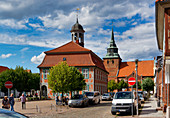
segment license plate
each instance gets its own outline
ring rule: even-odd
[[[121,111],[124,112],[127,110],[119,110],[121,113]]]

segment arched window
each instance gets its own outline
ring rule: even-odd
[[[109,60],[108,59],[107,64],[109,64]]]

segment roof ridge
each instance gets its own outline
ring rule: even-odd
[[[81,46],[80,45],[72,41],[69,42],[61,46],[51,50],[44,52],[46,55],[47,53],[53,53],[57,51],[58,52],[59,51],[59,52],[66,52],[64,51],[66,48],[69,48],[67,46],[71,45],[72,47],[74,47],[74,48],[72,48],[70,47],[70,51],[67,50],[67,52],[76,52],[76,50],[77,50],[78,53],[79,51],[92,51],[86,48],[85,48]],[[78,48],[76,49],[76,47]],[[72,50],[73,49],[73,50]],[[57,50],[58,50],[58,51]]]

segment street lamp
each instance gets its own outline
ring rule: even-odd
[[[137,116],[138,114],[138,70],[137,72],[138,64],[138,59],[135,60],[136,72],[136,90],[137,102]]]

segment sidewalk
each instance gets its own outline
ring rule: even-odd
[[[152,97],[150,97],[148,101],[145,101],[144,105],[140,114],[139,117],[143,117],[154,118],[165,118],[165,117],[162,111],[158,111],[156,110],[157,104],[156,98]]]
[[[46,100],[34,101],[30,101],[26,102],[26,109],[22,109],[21,106],[21,102],[19,102],[16,100],[14,107],[14,109],[15,111],[25,115],[29,117],[50,117],[48,116],[53,117],[54,115],[54,117],[59,113],[68,112],[66,111],[71,111],[72,109],[73,108],[69,108],[66,106],[56,106],[55,104],[55,100]],[[0,108],[2,108],[2,101],[0,98]]]

